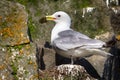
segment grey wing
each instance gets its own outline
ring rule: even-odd
[[[60,32],[58,35],[61,37],[74,36],[81,38],[87,39],[91,39],[89,37],[81,33],[75,31],[71,29],[72,30],[68,30]]]
[[[104,45],[102,44],[106,44],[105,43],[99,40],[91,39],[88,38],[88,39],[83,38],[78,36],[77,34],[77,36],[73,35],[75,36],[71,35],[65,35],[67,36],[63,35],[65,36],[60,36],[60,37],[54,40],[53,45],[58,48],[62,50],[66,50],[65,51],[70,49],[79,48],[77,47],[84,48],[100,48]]]

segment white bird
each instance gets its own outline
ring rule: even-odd
[[[56,23],[53,29],[52,28],[51,39],[51,44],[56,52],[61,55],[68,58],[71,58],[73,64],[73,60],[72,59],[80,57],[85,57],[93,55],[101,55],[103,56],[112,55],[102,50],[103,49],[103,45],[106,44],[102,41],[98,40],[89,38],[89,37],[70,28],[71,24],[71,20],[70,16],[66,13],[62,11],[58,11],[57,13],[56,11],[53,15],[47,16],[46,17],[47,20],[51,20],[55,22]]]

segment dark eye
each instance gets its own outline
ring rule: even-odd
[[[58,15],[58,17],[61,17],[61,15]]]

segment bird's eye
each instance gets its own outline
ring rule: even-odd
[[[58,17],[61,17],[61,15],[58,15]]]

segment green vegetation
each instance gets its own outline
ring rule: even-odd
[[[35,35],[36,30],[35,29],[36,25],[35,25],[33,20],[32,19],[31,15],[29,14],[31,14],[29,10],[29,6],[33,5],[31,6],[37,6],[38,0],[9,0],[7,1],[17,2],[25,6],[26,7],[26,11],[29,13],[28,22],[28,26],[31,34],[35,34],[31,36],[33,37],[37,37],[35,36],[36,34]],[[40,11],[37,11],[36,16],[39,16],[40,15]]]
[[[21,50],[22,49],[24,45],[19,45],[11,47],[14,48],[16,50]]]
[[[7,1],[12,1],[17,2],[23,5],[27,6],[27,4],[30,4],[28,3],[36,5],[37,4],[37,0],[9,0]]]
[[[26,76],[29,72],[25,70],[25,71]]]
[[[11,74],[13,75],[15,80],[18,80],[17,73],[18,68],[17,63],[18,62],[13,62],[11,63],[12,73]]]
[[[31,38],[35,38],[37,34],[36,33],[36,28],[35,30],[36,26],[33,21],[31,16],[30,18],[29,16],[28,22],[28,26],[30,33],[29,35],[33,37]]]
[[[81,9],[89,6],[93,3],[92,2],[91,0],[72,0],[73,4],[72,2],[72,7],[76,8],[77,9]]]
[[[43,78],[38,79],[40,80],[53,80],[53,78],[51,77],[47,77]]]
[[[91,5],[92,1],[90,0],[81,0],[81,4],[78,5],[81,5],[81,8],[87,7]]]

